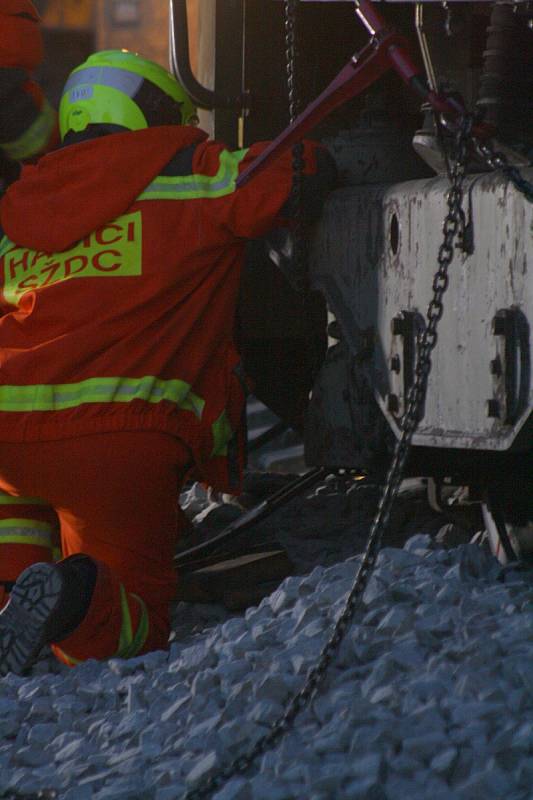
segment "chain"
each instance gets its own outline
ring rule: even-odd
[[[414,381],[408,396],[406,412],[402,420],[402,432],[397,442],[385,485],[362,559],[344,607],[335,624],[332,634],[322,649],[315,666],[309,670],[303,687],[290,699],[282,716],[272,724],[270,730],[256,741],[249,750],[222,767],[202,784],[190,790],[183,796],[183,800],[204,800],[234,776],[246,772],[256,759],[274,746],[289,729],[297,716],[313,699],[349,627],[356,608],[365,590],[379,554],[382,539],[389,522],[392,506],[400,486],[413,435],[422,416],[428,379],[431,368],[431,354],[437,340],[437,327],[443,313],[443,296],[448,285],[448,269],[453,259],[455,240],[462,230],[462,206],[467,148],[471,127],[471,117],[465,117],[456,133],[451,172],[451,186],[447,195],[447,213],[443,226],[444,238],[438,253],[438,268],[433,281],[433,294],[427,310],[427,323],[418,339],[418,355]]]
[[[291,272],[293,276],[292,283],[298,291],[303,292],[308,289],[308,283],[306,279],[306,263],[302,219],[302,195],[303,173],[305,164],[304,157],[304,146],[302,142],[298,142],[293,145],[292,152],[293,183],[292,187],[291,198],[294,210],[294,218],[292,230],[293,237],[293,248]],[[285,48],[290,124],[294,122],[300,110],[300,101],[296,71],[297,53],[297,8],[299,0],[285,0],[284,9],[285,41]]]
[[[287,76],[289,111],[289,119],[291,124],[295,121],[299,110],[299,101],[297,89],[295,68],[296,62],[296,11],[299,0],[285,0],[284,9],[285,43],[285,52]]]
[[[285,14],[285,48],[289,109],[289,119],[291,124],[295,121],[300,109],[300,100],[298,90],[296,70],[297,50],[296,21],[297,21],[296,12],[299,0],[285,0],[284,10]],[[304,161],[303,157],[304,147],[302,142],[297,142],[293,147],[293,194],[295,209],[295,220],[298,224],[301,220],[301,198]]]
[[[504,153],[495,151],[490,142],[483,142],[474,138],[473,140],[475,148],[491,169],[495,170],[501,169],[517,190],[523,194],[529,202],[533,202],[533,184],[527,181],[521,174],[517,168],[509,164],[508,160]]]

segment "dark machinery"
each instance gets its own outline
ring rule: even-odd
[[[307,463],[381,472],[400,429],[416,368],[418,350],[442,236],[454,114],[464,107],[474,115],[480,147],[469,147],[459,234],[442,311],[425,402],[407,465],[407,474],[427,477],[431,503],[475,528],[484,527],[501,562],[533,555],[533,388],[531,380],[531,321],[533,317],[533,4],[526,2],[400,2],[374,5],[388,23],[382,30],[365,3],[306,0],[289,3],[297,18],[287,17],[287,0],[220,0],[200,6],[210,39],[199,52],[215,53],[210,66],[201,61],[203,79],[215,88],[207,91],[192,74],[188,60],[185,0],[173,0],[173,68],[201,107],[211,108],[212,134],[235,146],[278,136],[288,125],[287,67],[301,109],[316,99],[347,62],[362,64],[369,53],[382,68],[376,52],[384,41],[401,49],[394,69],[375,69],[364,92],[346,93],[333,113],[315,118],[314,136],[323,140],[337,160],[341,179],[311,240],[309,263],[312,292],[301,296],[269,261],[263,243],[251,247],[240,306],[245,366],[256,380],[258,396],[288,423],[302,427],[304,406]],[[287,35],[297,34],[296,58],[286,64]],[[404,42],[424,80],[401,55]]]

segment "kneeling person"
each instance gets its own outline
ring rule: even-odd
[[[160,66],[128,51],[105,51],[92,56],[69,76],[58,112],[63,146],[25,169],[0,202],[1,241],[0,350],[3,377],[0,392],[0,584],[9,600],[0,616],[0,673],[25,671],[48,643],[59,659],[71,666],[87,658],[129,657],[168,646],[169,606],[175,594],[174,551],[184,518],[177,503],[184,480],[197,477],[223,492],[239,492],[243,457],[242,417],[246,397],[234,337],[234,320],[246,242],[287,221],[292,184],[292,156],[288,153],[238,190],[236,176],[264,149],[264,143],[233,152],[194,127],[195,109],[180,85]],[[317,144],[305,143],[306,173],[316,180],[323,151]],[[63,559],[55,563],[51,547],[54,529],[59,529]]]

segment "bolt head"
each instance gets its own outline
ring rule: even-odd
[[[495,316],[492,321],[492,333],[497,336],[505,335],[506,331],[506,318],[503,316]]]
[[[403,335],[405,328],[405,322],[404,318],[400,316],[392,317],[391,324],[391,331],[393,335]]]
[[[396,354],[390,358],[390,369],[392,372],[399,373],[401,370],[401,364],[400,355]]]
[[[492,398],[486,401],[486,409],[487,417],[492,418],[498,418],[500,415],[500,408],[499,403],[496,399]]]
[[[492,375],[499,376],[502,374],[502,366],[500,357],[498,356],[490,361],[490,372]]]

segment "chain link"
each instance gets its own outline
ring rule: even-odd
[[[533,202],[533,184],[527,181],[521,174],[517,168],[509,164],[508,160],[504,153],[495,151],[492,145],[488,141],[482,142],[474,137],[473,142],[477,151],[491,169],[495,170],[501,169],[517,190],[524,195],[529,202]]]
[[[297,56],[297,18],[296,11],[299,0],[285,0],[284,10],[285,14],[285,47],[289,109],[289,120],[292,125],[299,113],[301,103],[299,95],[296,70]],[[293,147],[293,194],[294,198],[296,222],[301,218],[301,187],[305,163],[303,157],[304,147],[302,142],[297,142]]]
[[[438,267],[433,283],[433,294],[427,310],[427,322],[417,341],[418,355],[414,381],[408,396],[406,412],[402,420],[400,437],[397,441],[385,485],[362,559],[344,607],[335,624],[332,634],[322,649],[315,665],[309,671],[303,686],[289,701],[282,716],[275,721],[268,732],[258,739],[249,750],[218,770],[202,784],[193,788],[183,796],[183,800],[204,800],[234,776],[246,772],[256,759],[275,745],[289,729],[297,716],[313,699],[349,627],[358,604],[367,586],[378,556],[383,535],[387,528],[393,503],[399,489],[409,453],[413,435],[422,416],[428,379],[431,368],[431,354],[437,340],[437,327],[443,313],[442,299],[448,285],[448,269],[453,259],[455,239],[462,229],[463,219],[462,205],[467,149],[472,123],[470,117],[464,117],[456,133],[452,157],[451,186],[447,195],[447,213],[443,226],[444,238],[438,253]]]
[[[296,70],[295,68],[297,56],[296,47],[296,12],[298,0],[285,0],[284,7],[285,48],[289,109],[289,118],[291,125],[297,117],[299,110],[299,101],[296,80]]]

